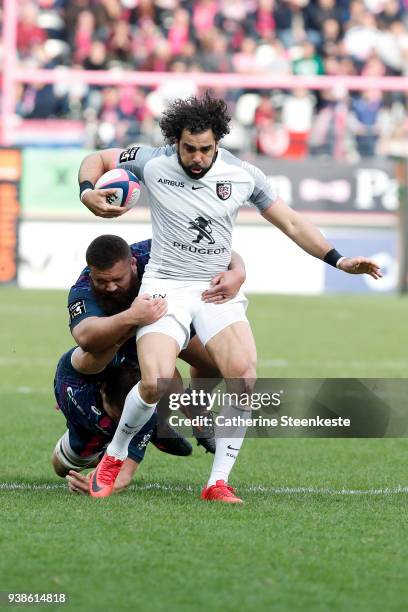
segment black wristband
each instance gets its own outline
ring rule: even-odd
[[[92,182],[86,180],[79,183],[80,190],[80,197],[85,190],[89,189],[93,190],[94,188],[94,184],[93,186]]]
[[[343,256],[334,248],[327,252],[323,260],[326,263],[334,267],[336,267],[337,263]]]

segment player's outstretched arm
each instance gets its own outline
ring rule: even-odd
[[[351,274],[367,274],[376,279],[381,278],[382,276],[379,266],[370,259],[360,256],[352,258],[342,257],[325,238],[318,229],[304,216],[294,211],[279,198],[261,213],[265,219],[280,229],[300,247],[309,254],[324,261],[329,264]]]
[[[116,164],[116,160],[121,150],[113,148],[93,153],[85,157],[80,167],[78,177],[80,189],[80,198],[83,203],[94,215],[106,218],[110,218],[117,217],[127,212],[127,209],[108,204],[106,198],[110,195],[114,194],[115,190],[106,189],[102,190],[94,188],[95,182],[106,172],[114,168]]]
[[[223,304],[236,296],[240,289],[246,278],[246,271],[244,261],[240,255],[236,252],[232,250],[230,264],[227,271],[217,274],[211,281],[210,288],[203,292],[202,296],[202,300],[207,303]]]

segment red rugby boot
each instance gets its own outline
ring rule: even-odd
[[[226,482],[222,480],[217,480],[216,484],[208,487],[204,487],[201,494],[201,499],[209,501],[218,501],[226,503],[245,503],[235,495],[235,491],[232,487],[228,486]]]
[[[109,496],[112,494],[114,485],[117,475],[118,475],[123,464],[123,461],[111,456],[105,454],[95,470],[92,474],[89,480],[89,492],[91,496],[100,498]]]

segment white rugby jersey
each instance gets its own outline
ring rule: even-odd
[[[263,172],[252,165],[239,159],[223,148],[219,148],[217,158],[211,169],[200,179],[190,178],[179,165],[175,145],[156,148],[145,146],[138,147],[134,146],[120,153],[116,166],[131,171],[145,184],[149,195],[153,232],[151,254],[144,274],[145,278],[164,278],[184,280],[208,280],[228,268],[231,257],[232,232],[239,207],[248,201],[263,212],[277,198]]]

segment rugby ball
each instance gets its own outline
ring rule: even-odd
[[[95,184],[95,189],[114,189],[116,193],[108,195],[106,199],[108,204],[115,205],[119,207],[133,208],[137,203],[140,196],[140,183],[133,173],[124,169],[113,169],[102,175]]]

